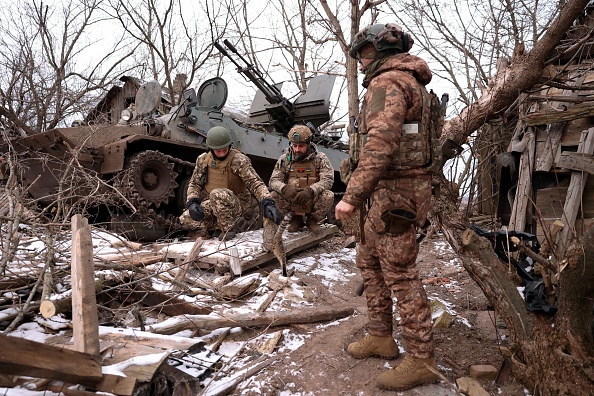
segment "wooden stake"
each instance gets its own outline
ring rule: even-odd
[[[78,214],[71,218],[72,228],[72,262],[71,266],[72,290],[72,315],[74,346],[77,351],[98,356],[100,351],[98,329],[98,319],[96,301],[93,258],[93,248],[91,235],[87,219]]]

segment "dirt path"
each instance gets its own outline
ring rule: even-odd
[[[321,275],[296,273],[317,295],[320,303],[357,307],[355,315],[329,324],[292,325],[287,332],[291,338],[300,337],[302,345],[294,349],[281,347],[274,355],[279,359],[265,370],[245,381],[235,390],[234,395],[386,395],[390,394],[413,395],[455,395],[446,381],[401,392],[383,391],[376,386],[375,377],[381,372],[398,364],[402,358],[392,361],[374,358],[356,360],[345,352],[346,345],[364,335],[367,321],[365,298],[354,293],[361,278],[357,275],[343,282],[329,284]],[[427,293],[431,300],[439,301],[454,318],[449,327],[435,329],[435,335],[439,370],[451,383],[461,376],[469,376],[469,366],[476,364],[489,364],[499,368],[503,360],[496,344],[505,344],[505,329],[495,318],[483,293],[469,277],[445,242],[440,237],[423,241],[418,262]],[[313,257],[317,260],[324,255],[342,248],[345,238],[337,237],[290,259],[289,264],[304,257]],[[523,388],[509,378],[506,383],[495,385],[493,381],[481,381],[482,386],[491,394],[525,395]],[[395,328],[395,337],[400,346],[400,329]],[[344,265],[352,265],[353,272],[357,273],[354,262],[345,260]],[[292,342],[285,338],[284,344]]]

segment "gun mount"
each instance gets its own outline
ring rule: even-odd
[[[193,88],[184,91],[182,103],[163,114],[158,109],[163,100],[161,85],[156,81],[149,81],[139,87],[133,103],[121,113],[121,118],[117,124],[91,124],[67,128],[58,128],[17,140],[12,146],[19,158],[19,177],[21,183],[39,206],[48,208],[60,204],[76,205],[91,213],[93,222],[108,222],[110,228],[127,233],[130,239],[154,240],[181,228],[177,218],[185,208],[187,188],[197,157],[208,149],[205,144],[207,130],[215,126],[224,126],[231,131],[234,146],[249,156],[256,170],[267,184],[277,159],[289,144],[286,134],[293,123],[310,121],[317,127],[328,120],[328,79],[313,79],[307,92],[291,104],[273,86],[266,83],[255,69],[245,66],[245,73],[258,83],[259,90],[253,103],[264,103],[258,101],[260,96],[265,100],[265,114],[251,111],[248,120],[240,120],[230,112],[223,110],[227,97],[227,84],[222,78],[216,77],[205,81],[196,92]],[[348,154],[343,150],[332,147],[332,139],[320,141],[318,148],[327,154],[336,172],[334,191],[339,192],[345,188],[338,175],[339,164]]]
[[[330,120],[329,109],[329,102],[336,76],[319,75],[311,79],[308,84],[307,90],[303,93],[293,102],[282,95],[281,90],[282,84],[276,84],[268,82],[260,71],[242,55],[238,51],[227,39],[222,42],[229,51],[217,42],[213,43],[215,47],[236,66],[238,72],[253,83],[258,89],[251,105],[247,122],[261,125],[269,132],[278,132],[286,136],[290,128],[297,123],[311,123],[317,128]],[[240,61],[235,60],[235,55]]]

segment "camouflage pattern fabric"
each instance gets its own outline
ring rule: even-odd
[[[309,186],[313,189],[316,196],[323,191],[332,189],[334,181],[334,170],[326,154],[317,150],[316,144],[310,143],[310,152],[297,162],[307,162],[313,160],[319,176],[319,181]],[[270,179],[269,184],[270,192],[275,191],[279,194],[287,182],[291,160],[290,156],[292,151],[287,147],[277,161]]]
[[[393,335],[393,306],[392,293],[396,296],[403,341],[409,354],[417,358],[429,358],[434,356],[430,306],[416,267],[418,248],[416,241],[416,227],[424,223],[430,206],[432,177],[423,169],[399,171],[402,152],[400,145],[403,123],[420,121],[423,113],[422,91],[431,78],[431,73],[425,61],[407,53],[392,56],[376,70],[370,80],[360,115],[362,132],[367,134],[367,139],[360,153],[358,166],[351,176],[343,200],[359,208],[370,198],[370,208],[364,227],[365,243],[358,245],[356,260],[364,281],[369,315],[369,334],[379,336]],[[386,232],[386,224],[381,220],[382,214],[391,209],[402,209],[416,214],[416,222],[401,234],[395,235]]]
[[[309,186],[314,192],[312,216],[322,219],[330,209],[334,202],[334,195],[331,189],[334,182],[334,170],[327,156],[318,150],[315,144],[310,143],[309,153],[295,162],[306,162],[313,161],[319,178],[317,182]],[[270,191],[277,207],[284,215],[289,211],[291,205],[282,196],[281,192],[283,187],[288,183],[291,161],[291,151],[288,147],[279,158],[275,166],[269,182]]]
[[[257,228],[259,211],[258,203],[265,198],[272,198],[265,184],[254,169],[249,158],[238,150],[230,164],[231,172],[240,177],[246,185],[247,190],[237,195],[227,188],[216,188],[208,195],[201,180],[201,176],[203,172],[202,160],[206,153],[201,154],[197,159],[195,168],[188,186],[187,199],[196,198],[202,199],[201,205],[205,214],[204,220],[198,222],[191,219],[187,209],[180,217],[180,222],[190,228],[212,230],[218,229],[224,231],[232,229],[236,231],[245,231],[249,229]]]
[[[315,218],[320,219],[324,218],[332,206],[334,202],[334,193],[328,190],[324,190],[321,194],[317,195],[313,198],[314,205],[312,211],[309,215],[313,216]],[[288,201],[283,198],[282,195],[272,190],[271,195],[277,207],[281,212],[283,216],[290,211],[291,205]]]

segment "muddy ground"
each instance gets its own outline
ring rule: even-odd
[[[345,254],[344,248],[346,237],[341,235],[289,258],[289,268],[293,265],[297,270],[295,274],[316,296],[316,304],[355,306],[356,310],[353,316],[329,323],[298,324],[285,328],[292,338],[299,338],[301,345],[294,348],[283,346],[292,343],[288,339],[280,342],[277,350],[272,356],[277,360],[262,371],[244,380],[234,391],[234,395],[385,395],[391,394],[412,395],[445,395],[456,394],[451,385],[460,377],[469,376],[469,366],[474,365],[493,365],[499,370],[504,359],[499,350],[498,345],[506,345],[507,334],[504,324],[497,318],[481,290],[469,276],[445,240],[438,234],[421,242],[418,264],[427,293],[431,300],[439,301],[454,318],[449,327],[435,329],[434,333],[439,371],[448,380],[402,392],[387,391],[377,388],[375,378],[379,373],[396,365],[402,360],[403,355],[392,361],[375,358],[357,360],[349,356],[345,351],[347,344],[364,335],[366,323],[366,308],[365,297],[356,294],[360,279],[353,260],[355,254]],[[299,271],[298,263],[309,262],[336,253],[345,257],[341,264],[350,267],[354,275],[337,282],[310,271]],[[529,394],[511,375],[502,375],[498,383],[492,380],[480,380],[482,387],[492,395],[524,395]],[[246,340],[261,334],[262,329],[239,332],[237,340]],[[394,335],[403,352],[399,329],[396,325]],[[260,269],[264,272],[274,270],[273,266]]]

